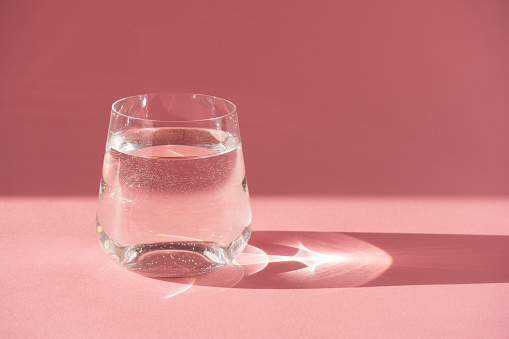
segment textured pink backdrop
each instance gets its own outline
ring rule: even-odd
[[[0,120],[3,163],[0,167],[0,195],[96,194],[111,103],[118,98],[147,92],[178,91],[205,93],[228,98],[238,105],[251,192],[256,194],[401,195],[509,195],[509,42],[509,1],[147,1],[126,1],[7,1],[0,4]]]

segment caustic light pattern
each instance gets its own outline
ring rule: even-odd
[[[165,297],[168,298],[194,287],[204,286],[228,288],[283,289],[332,288],[361,286],[377,278],[390,268],[393,263],[393,258],[383,250],[367,242],[341,233],[327,232],[305,232],[259,231],[253,233],[250,243],[233,263],[220,270],[186,280],[176,279],[167,279],[185,285],[176,292]]]
[[[237,263],[243,270],[243,277],[235,283],[235,287],[246,288],[303,288],[348,287],[359,286],[376,278],[386,271],[392,264],[391,256],[379,248],[369,243],[340,233],[300,232],[296,233],[288,232],[256,232],[251,243],[237,259]]]

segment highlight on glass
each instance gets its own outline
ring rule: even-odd
[[[236,109],[234,103],[212,96],[193,94],[144,94],[117,100],[112,106],[101,180],[96,223],[96,233],[102,247],[109,257],[126,269],[151,277],[184,277],[201,275],[221,268],[232,262],[245,247],[251,234],[251,212]]]

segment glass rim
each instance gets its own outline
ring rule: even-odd
[[[150,122],[173,123],[182,123],[195,122],[212,121],[225,118],[236,114],[237,109],[235,104],[229,100],[218,97],[211,95],[187,92],[157,92],[153,93],[148,93],[135,95],[124,97],[113,102],[111,108],[114,113],[121,116],[131,119]],[[202,119],[184,120],[165,120],[149,119],[130,116],[120,112],[115,109],[115,105],[122,101],[133,98],[147,96],[155,96],[158,95],[181,95],[192,96],[193,99],[197,96],[208,98],[221,101],[231,105],[233,109],[232,111],[225,114],[220,115],[216,117]]]

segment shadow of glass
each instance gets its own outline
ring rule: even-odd
[[[239,257],[236,263],[216,272],[196,278],[194,285],[258,289],[300,289],[358,287],[451,284],[509,283],[509,266],[506,261],[509,256],[509,236],[429,234],[372,233],[305,232],[271,231],[254,231],[246,249]],[[180,279],[166,279],[177,283]]]

